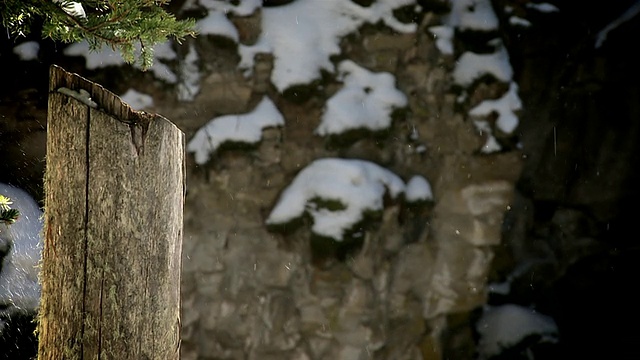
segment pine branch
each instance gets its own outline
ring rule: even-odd
[[[3,25],[15,36],[26,35],[30,29],[32,20],[39,17],[43,22],[42,36],[67,43],[86,40],[94,51],[106,45],[120,52],[124,60],[129,63],[135,62],[134,45],[139,43],[141,52],[138,58],[143,69],[149,68],[152,64],[152,52],[155,45],[171,38],[179,42],[187,36],[195,36],[195,20],[179,20],[163,9],[170,2],[166,0],[91,0],[81,1],[56,0],[5,0],[0,3],[0,13]],[[80,15],[72,10],[77,8],[78,3],[81,11]]]
[[[14,223],[20,215],[19,211],[17,209],[13,209],[9,206],[13,203],[9,198],[4,196],[0,194],[0,222],[8,225]]]

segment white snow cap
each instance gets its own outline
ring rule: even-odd
[[[499,354],[505,349],[515,346],[526,337],[532,335],[537,334],[541,336],[541,342],[557,342],[558,329],[554,320],[547,316],[539,313],[532,309],[513,304],[507,304],[501,306],[489,307],[485,310],[482,316],[476,325],[476,329],[480,335],[480,339],[478,345],[478,349],[481,359],[487,359]]]
[[[262,132],[263,128],[280,126],[284,125],[284,118],[270,99],[265,96],[255,109],[251,112],[241,115],[228,115],[212,119],[208,124],[198,130],[187,146],[187,151],[195,154],[195,160],[197,164],[204,164],[209,160],[210,154],[216,151],[223,143],[228,141],[249,143],[250,144],[258,143],[262,137]]]
[[[416,175],[411,178],[407,183],[405,195],[405,199],[410,202],[425,201],[433,200],[433,196],[431,186],[429,182],[422,176]]]
[[[41,233],[43,224],[42,213],[37,203],[28,193],[21,189],[4,183],[0,183],[0,194],[10,198],[13,203],[10,207],[18,210],[20,215],[16,222],[8,226],[0,223],[0,247],[11,249],[3,260],[0,275],[0,308],[8,306],[7,310],[0,310],[0,313],[7,311],[33,311],[38,308],[40,297],[40,286],[38,280],[38,264],[41,258],[42,244]]]
[[[497,79],[504,82],[510,82],[513,75],[513,71],[509,61],[509,56],[506,49],[501,46],[495,53],[487,54],[480,54],[469,52],[463,53],[456,63],[453,73],[454,82],[460,86],[467,87],[484,75],[492,75]]]
[[[401,178],[390,171],[372,162],[361,160],[330,158],[325,158],[314,161],[301,171],[284,191],[266,221],[270,225],[284,224],[302,216],[306,211],[313,219],[312,233],[342,241],[345,232],[363,219],[364,212],[368,210],[375,211],[383,209],[383,195],[388,192],[391,197],[395,198],[401,193],[405,191],[405,185]],[[313,199],[331,200],[340,202],[345,208],[335,211],[317,207]]]
[[[496,30],[499,24],[498,19],[492,7],[490,0],[451,0],[452,7],[450,12],[445,18],[445,23],[452,27],[462,30],[470,30],[489,31]]]
[[[211,34],[226,37],[236,42],[239,40],[239,34],[236,28],[223,12],[217,11],[209,11],[207,16],[197,21],[196,26],[199,34],[206,35]]]
[[[203,18],[196,22],[196,27],[200,35],[216,35],[225,37],[237,43],[240,37],[238,30],[228,17],[231,14],[242,17],[251,16],[262,4],[262,0],[245,0],[233,1],[207,0],[199,0],[199,4],[208,10],[208,14]]]
[[[344,83],[344,87],[328,100],[320,125],[316,128],[315,133],[322,136],[342,133],[349,130],[363,128],[373,130],[382,130],[391,126],[391,114],[394,109],[404,107],[408,101],[406,96],[400,91],[395,88],[395,77],[389,73],[373,73],[351,61],[347,60],[340,63],[338,67],[339,77]]]

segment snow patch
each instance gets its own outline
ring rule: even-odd
[[[480,359],[487,359],[499,354],[505,349],[511,348],[519,343],[527,337],[533,335],[538,335],[542,338],[538,342],[558,342],[558,329],[554,320],[547,316],[539,313],[532,309],[513,304],[501,305],[503,306],[489,307],[486,309],[476,325],[476,329],[480,335],[480,339],[478,345],[478,350],[480,354]]]
[[[26,61],[37,60],[40,47],[39,43],[35,41],[29,41],[19,44],[13,48],[13,53],[17,55],[22,61]]]
[[[515,82],[511,82],[509,89],[501,98],[494,100],[485,100],[469,111],[469,115],[483,117],[495,112],[498,114],[496,125],[500,130],[508,134],[512,133],[518,125],[519,120],[515,112],[522,109],[522,103],[517,93],[519,88]]]
[[[154,104],[153,98],[150,95],[139,92],[133,89],[128,89],[124,94],[119,97],[132,108],[135,110],[140,110],[147,109],[153,106]]]
[[[368,7],[362,7],[351,1],[339,0],[298,0],[286,5],[262,9],[262,32],[256,43],[250,46],[240,45],[239,50],[241,57],[239,67],[245,71],[245,75],[250,75],[253,68],[255,55],[259,53],[274,53],[274,66],[270,80],[280,92],[294,85],[308,84],[321,77],[321,71],[334,72],[334,67],[329,57],[340,54],[341,50],[339,44],[341,38],[355,31],[363,24],[382,22],[394,30],[404,33],[413,32],[417,29],[416,24],[403,24],[393,16],[393,10],[402,6],[414,4],[415,0],[378,0]]]
[[[177,87],[177,94],[178,100],[186,102],[194,100],[196,95],[200,92],[200,74],[198,65],[199,57],[194,45],[190,42],[188,52],[180,65],[180,81]]]
[[[85,64],[86,68],[92,70],[112,66],[121,66],[125,64],[119,52],[105,45],[100,48],[95,50],[91,50],[89,44],[85,41],[70,44],[63,52],[65,56],[80,56],[85,57]],[[161,62],[161,60],[173,60],[178,57],[171,47],[171,41],[166,42],[158,44],[154,47],[154,59],[153,64],[149,69],[157,79],[165,81],[168,83],[177,83],[177,77],[167,65]],[[137,63],[132,66],[138,68],[141,66]]]
[[[454,35],[454,28],[449,26],[434,26],[427,28],[434,36],[436,40],[436,46],[440,51],[442,53],[446,55],[453,55],[454,53],[453,39]]]
[[[455,0],[450,2],[452,7],[449,14],[444,18],[444,22],[448,25],[456,28],[460,30],[493,31],[498,29],[499,21],[492,7],[490,0]]]
[[[195,154],[195,160],[197,164],[204,164],[209,160],[210,154],[216,151],[224,142],[242,142],[252,144],[258,143],[262,137],[262,132],[263,128],[280,126],[284,125],[284,118],[270,99],[265,96],[255,109],[249,113],[241,115],[228,115],[212,119],[208,124],[198,130],[187,146],[187,151]]]
[[[529,27],[532,25],[531,22],[526,19],[519,17],[515,16],[511,16],[510,18],[509,16],[509,22],[511,25],[525,27]]]
[[[623,24],[629,21],[635,17],[640,13],[640,1],[638,1],[631,6],[621,15],[610,23],[597,34],[596,37],[595,48],[600,48],[606,39],[609,32],[617,28]]]
[[[302,216],[305,212],[313,218],[312,232],[318,235],[342,241],[346,231],[362,220],[365,211],[375,211],[383,209],[383,197],[387,192],[394,199],[405,190],[405,185],[401,178],[390,171],[374,163],[368,161],[332,158],[325,158],[314,161],[302,170],[282,193],[277,203],[266,220],[267,225],[285,224]],[[337,210],[331,210],[314,204],[315,199],[327,200],[340,202],[344,207]]]
[[[559,10],[555,5],[548,3],[535,3],[527,2],[526,7],[536,10],[540,12],[549,13],[554,12],[558,12]]]
[[[209,11],[206,17],[201,19],[196,22],[196,28],[199,34],[204,35],[216,35],[226,37],[238,43],[239,38],[239,34],[236,28],[223,12],[217,11]]]
[[[373,73],[351,61],[347,60],[340,63],[338,67],[338,78],[344,82],[344,87],[328,100],[320,125],[316,128],[315,133],[322,136],[343,133],[349,130],[363,128],[375,131],[391,127],[391,114],[394,109],[406,106],[408,101],[406,96],[395,88],[395,77],[389,73]]]
[[[487,135],[487,139],[485,143],[480,150],[481,153],[488,154],[500,151],[502,148],[493,134],[492,128],[487,121],[483,120],[474,121],[474,125],[481,135],[485,134]]]
[[[405,194],[405,199],[410,202],[427,201],[433,200],[433,196],[431,187],[430,183],[423,177],[418,175],[413,177],[407,182]]]
[[[199,0],[199,3],[204,7],[211,10],[219,11],[223,13],[231,13],[240,16],[248,16],[254,13],[257,9],[261,7],[263,0],[240,0],[236,1],[216,0]]]
[[[509,61],[509,56],[505,47],[500,47],[495,53],[487,54],[478,54],[471,52],[467,52],[463,53],[456,63],[453,73],[454,82],[459,85],[466,87],[470,85],[476,80],[485,75],[491,75],[503,82],[511,82],[513,71]]]

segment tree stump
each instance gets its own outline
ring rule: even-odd
[[[180,339],[180,280],[184,193],[185,187],[184,152],[184,134],[168,120],[158,115],[135,111],[108,90],[77,75],[69,73],[54,65],[50,72],[45,189],[45,211],[44,244],[41,273],[42,293],[38,322],[39,341],[38,356],[39,360],[82,359],[178,359]]]

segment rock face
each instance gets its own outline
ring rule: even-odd
[[[480,150],[488,138],[465,116],[465,110],[485,99],[500,97],[505,88],[502,83],[491,83],[472,88],[475,103],[457,101],[452,89],[453,57],[441,54],[427,28],[443,20],[429,11],[417,12],[418,31],[395,36],[383,27],[366,26],[342,43],[342,54],[372,72],[394,74],[397,88],[407,94],[408,106],[384,134],[352,134],[345,138],[329,139],[314,134],[325,110],[325,99],[335,95],[342,85],[334,79],[322,84],[314,83],[279,94],[268,82],[274,58],[260,56],[250,77],[244,79],[233,74],[233,58],[218,57],[221,70],[212,70],[201,83],[200,92],[190,105],[163,103],[154,108],[180,125],[190,138],[207,120],[203,113],[196,122],[193,109],[202,109],[208,115],[249,113],[264,94],[269,95],[285,118],[285,126],[266,130],[259,145],[252,150],[218,150],[207,164],[189,163],[185,226],[183,290],[184,307],[182,356],[186,359],[248,358],[253,359],[440,359],[448,351],[442,341],[451,313],[468,313],[486,302],[488,275],[494,254],[493,247],[501,243],[501,230],[505,211],[509,208],[522,163],[518,149],[485,155]],[[432,183],[435,202],[412,206],[401,201],[389,201],[379,215],[360,224],[358,239],[341,243],[315,238],[308,223],[283,233],[268,231],[264,223],[279,196],[299,172],[316,159],[331,157],[368,160],[383,166],[407,181],[412,175],[422,175]],[[250,33],[259,21],[234,21],[240,33]],[[195,40],[195,48],[202,48],[207,37]],[[222,101],[226,107],[208,108],[215,101]],[[233,94],[232,99],[222,100],[224,94]]]
[[[342,89],[342,82],[330,73],[313,82],[278,92],[270,79],[278,57],[266,52],[256,54],[250,75],[239,70],[238,44],[210,34],[188,41],[180,56],[187,63],[189,49],[197,50],[200,76],[196,93],[179,98],[177,89],[127,68],[88,71],[70,59],[42,51],[43,56],[123,94],[130,86],[153,96],[155,105],[148,109],[162,114],[183,129],[189,139],[214,117],[252,112],[266,94],[286,120],[284,126],[264,129],[259,142],[250,146],[221,146],[204,165],[188,158],[182,280],[182,359],[470,359],[477,356],[474,323],[484,304],[532,306],[557,320],[562,340],[555,349],[526,346],[539,355],[579,354],[582,341],[614,348],[613,352],[629,348],[626,335],[610,329],[636,306],[624,289],[632,285],[633,262],[639,257],[634,243],[621,235],[631,228],[629,208],[637,202],[635,158],[639,113],[637,101],[639,73],[624,50],[624,36],[638,29],[637,21],[618,29],[597,52],[584,34],[596,32],[608,23],[581,7],[548,14],[524,1],[494,1],[495,19],[509,25],[477,31],[465,28],[443,1],[420,1],[422,9],[407,11],[417,30],[400,34],[381,24],[366,24],[340,41],[340,55],[375,73],[393,74],[396,87],[407,96],[407,106],[395,112],[391,127],[381,132],[351,132],[339,138],[315,135],[328,101]],[[383,209],[359,223],[349,241],[337,242],[313,235],[307,217],[286,231],[271,231],[264,223],[283,191],[301,170],[318,158],[362,159],[381,165],[406,181],[418,174],[430,181],[434,201],[415,204],[385,197]],[[46,84],[25,83],[37,90],[17,92],[30,101],[19,99],[3,90],[1,107],[9,120],[0,124],[2,147],[10,148],[0,181],[18,177],[27,162],[30,179],[42,171],[45,113]],[[502,113],[496,109],[489,117],[468,116],[469,111],[486,100],[498,100],[517,82],[524,107],[515,133],[504,132]],[[461,54],[502,55],[502,44],[494,40],[501,37],[513,65],[513,76],[487,68],[467,76],[455,70]],[[243,44],[260,42],[262,9],[247,14],[230,16]],[[449,54],[441,42],[448,32],[431,29],[446,22],[458,27]],[[588,312],[609,334],[588,333],[581,317]],[[614,306],[614,318],[602,315],[598,300],[610,305],[617,299],[627,307]],[[508,283],[509,292],[489,291],[489,283]],[[532,21],[532,27],[519,27],[513,16]],[[30,106],[28,112],[16,110],[11,101]],[[490,2],[478,1],[477,11],[484,11]],[[25,154],[14,154],[16,141]],[[25,180],[36,195],[39,187]],[[617,298],[603,295],[600,285]],[[367,7],[376,2],[353,1]]]

